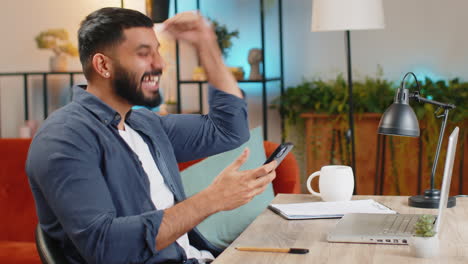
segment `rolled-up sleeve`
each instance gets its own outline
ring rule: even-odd
[[[56,216],[67,235],[76,247],[83,258],[89,263],[143,263],[147,259],[157,254],[155,241],[164,212],[155,210],[143,214],[123,217],[117,217],[110,191],[102,173],[101,158],[101,152],[96,145],[91,143],[87,136],[61,127],[56,127],[63,131],[61,135],[49,136],[45,134],[39,135],[31,146],[26,168],[30,180],[35,182],[51,210]]]
[[[173,146],[176,157],[179,162],[191,160],[212,155],[238,147],[249,139],[249,132],[247,108],[246,100],[225,92],[219,90],[209,85],[209,101],[210,109],[208,115],[192,115],[188,114],[176,115],[169,115],[162,117],[163,126]]]

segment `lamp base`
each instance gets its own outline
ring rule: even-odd
[[[413,196],[408,198],[408,205],[412,207],[425,208],[437,208],[439,207],[440,197],[440,190],[434,189],[428,189],[430,190],[425,190],[424,195],[419,195]],[[448,208],[454,207],[456,204],[456,197],[452,197],[454,196],[448,198],[447,205]]]

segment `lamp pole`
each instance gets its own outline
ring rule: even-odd
[[[354,127],[353,110],[354,112],[353,105],[353,88],[352,73],[351,52],[350,31],[346,29],[345,33],[347,57],[347,65],[348,87],[348,105],[349,109],[348,114],[349,114],[348,118],[349,128],[347,135],[348,138],[351,143],[351,166],[353,170],[354,182],[356,182],[356,177],[357,173],[355,159],[355,144]],[[355,185],[354,194],[358,193],[357,192],[357,185]]]

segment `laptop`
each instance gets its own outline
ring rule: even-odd
[[[337,224],[334,230],[330,231],[327,237],[328,242],[354,243],[377,244],[399,244],[403,245],[408,244],[408,238],[412,236],[414,232],[414,226],[420,215],[408,214],[346,214]],[[457,126],[449,137],[448,147],[444,170],[442,187],[437,219],[434,224],[435,232],[439,233],[445,210],[447,206],[453,167],[459,131]]]

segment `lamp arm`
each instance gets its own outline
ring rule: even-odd
[[[441,125],[441,129],[439,135],[435,158],[434,157],[434,162],[432,167],[431,176],[431,189],[433,190],[435,186],[434,180],[439,157],[444,134],[448,118],[448,114],[450,110],[450,108],[446,108],[445,107],[444,112],[441,116],[442,117],[444,117],[444,119]]]
[[[433,100],[428,99],[421,96],[420,97],[419,91],[410,94],[410,99],[415,100],[419,102],[432,104],[444,109],[444,113],[441,115],[437,116],[438,118],[442,117],[444,118],[442,123],[440,132],[435,156],[431,174],[431,190],[435,189],[434,187],[434,183],[435,175],[439,157],[444,134],[448,118],[449,111],[456,108],[456,106],[452,104],[449,104],[443,103]]]
[[[434,105],[435,105],[444,109],[455,109],[456,107],[455,105],[451,104],[443,103],[433,100],[428,99],[421,96],[420,96],[419,92],[414,92],[410,94],[410,99],[418,101],[418,102],[427,103]]]

